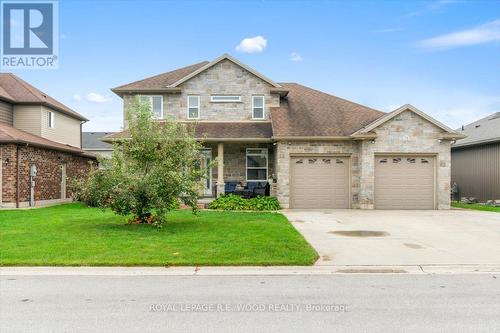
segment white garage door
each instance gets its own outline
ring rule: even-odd
[[[349,157],[321,156],[315,156],[313,157],[292,157],[290,163],[291,208],[300,208],[305,209],[320,208],[349,208]]]
[[[434,173],[435,167],[435,161],[434,157],[417,156],[377,156],[375,159],[375,209],[434,209],[435,183]]]

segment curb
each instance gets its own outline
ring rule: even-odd
[[[238,267],[234,266],[172,267],[56,267],[0,267],[0,276],[18,275],[23,276],[262,276],[327,275],[370,274],[398,274],[402,275],[413,274],[421,275],[444,274],[482,274],[500,273],[500,265],[409,265],[407,266],[270,266],[264,267],[242,266]]]

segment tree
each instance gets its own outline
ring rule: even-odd
[[[153,223],[160,226],[165,222],[167,213],[178,206],[180,200],[192,208],[195,213],[197,208],[196,203],[204,173],[199,167],[201,158],[201,145],[194,137],[194,127],[170,120],[161,122],[154,121],[149,103],[142,103],[136,98],[126,111],[126,116],[130,138],[115,143],[112,158],[104,162],[104,168],[95,171],[91,174],[84,187],[83,192],[88,192],[86,196],[93,201],[95,205],[104,208],[109,207],[116,213],[122,215],[133,215],[133,220],[139,223]]]

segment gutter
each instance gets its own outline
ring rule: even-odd
[[[462,148],[466,148],[474,146],[483,145],[492,144],[500,142],[500,138],[495,138],[497,139],[488,139],[475,141],[467,143],[460,144],[460,143],[452,145],[451,148],[454,149]]]
[[[75,147],[74,146],[75,151],[70,148],[56,147],[48,145],[34,143],[21,140],[0,140],[0,143],[11,143],[19,145],[25,145],[26,147],[31,146],[36,147],[40,147],[46,149],[54,150],[63,152],[75,155],[83,155],[89,153],[84,150],[78,151],[79,148]]]
[[[197,141],[210,142],[273,142],[273,138],[196,138]]]
[[[365,134],[367,135],[347,136],[301,136],[279,137],[253,138],[243,137],[245,138],[195,138],[196,140],[206,142],[266,142],[289,141],[343,141],[350,140],[348,141],[359,140],[367,140],[376,138],[376,134]],[[111,143],[123,140],[127,140],[131,138],[125,137],[120,138],[104,138],[100,140],[107,143]]]
[[[348,136],[287,136],[279,137],[273,136],[272,139],[276,141],[337,141],[354,140],[373,139],[377,137],[376,134],[362,134],[364,135]]]
[[[122,98],[124,94],[130,93],[128,94],[143,93],[167,93],[178,94],[182,93],[180,88],[166,88],[144,89],[128,89],[112,88],[111,91]]]

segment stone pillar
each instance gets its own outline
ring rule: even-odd
[[[218,175],[216,184],[217,188],[217,197],[225,193],[224,172],[224,146],[222,142],[221,142],[219,143],[218,144],[218,149],[217,156],[218,160],[217,164],[218,170]]]

